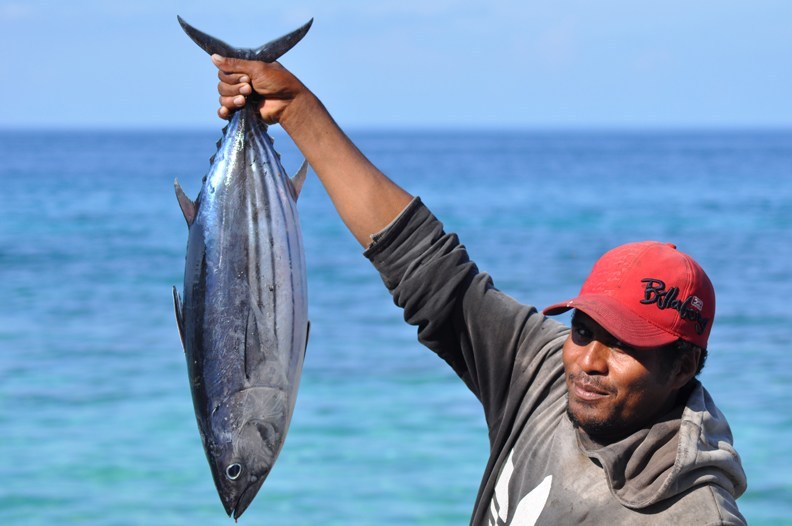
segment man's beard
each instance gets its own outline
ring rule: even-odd
[[[574,427],[583,431],[591,438],[600,441],[610,440],[627,435],[625,423],[616,418],[604,419],[589,421],[583,421],[577,418],[571,410],[567,401],[566,408],[566,412]]]

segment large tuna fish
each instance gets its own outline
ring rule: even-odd
[[[227,513],[237,519],[251,503],[271,469],[283,445],[294,407],[308,335],[306,275],[302,240],[295,203],[307,170],[305,163],[293,180],[289,180],[253,102],[234,114],[226,128],[196,201],[191,201],[175,181],[177,197],[189,228],[182,303],[174,287],[177,320],[186,356],[192,397],[199,431],[219,496]],[[206,51],[230,57],[274,61],[302,38],[311,22],[296,31],[255,50],[234,48],[197,30],[178,19],[189,36]]]

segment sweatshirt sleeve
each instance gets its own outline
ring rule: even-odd
[[[418,327],[418,339],[447,362],[481,401],[491,432],[498,421],[511,385],[518,381],[526,382],[538,374],[553,342],[557,352],[559,339],[566,334],[566,328],[538,312],[534,307],[520,304],[495,288],[489,275],[478,270],[455,234],[444,233],[442,225],[417,197],[392,224],[374,238],[374,242],[364,253],[379,271],[396,304],[404,309],[405,321]]]

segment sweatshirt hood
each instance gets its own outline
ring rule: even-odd
[[[603,446],[595,443],[579,430],[577,434],[579,446],[585,454],[602,466],[606,474],[611,493],[625,506],[632,509],[642,509],[677,495],[699,485],[717,484],[737,498],[746,490],[747,482],[738,453],[734,450],[731,430],[725,418],[701,383],[697,380],[683,409],[678,407],[649,428],[641,430],[617,442]]]

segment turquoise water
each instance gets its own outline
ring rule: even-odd
[[[172,310],[170,286],[181,283],[187,230],[171,189],[175,176],[194,197],[219,133],[0,133],[0,473],[0,525],[88,524],[111,525],[228,524],[212,482],[195,425],[183,357]],[[718,293],[718,314],[702,379],[730,420],[749,480],[749,490],[738,502],[752,525],[792,524],[792,394],[792,317],[787,301],[792,293],[792,132],[695,133],[378,133],[353,134],[363,150],[389,175],[425,201],[465,243],[481,268],[491,273],[499,287],[519,299],[542,306],[574,294],[598,255],[618,243],[641,239],[669,240],[695,256],[710,273]],[[336,216],[317,179],[309,177],[299,203],[306,242],[312,329],[301,390],[291,431],[277,465],[240,523],[308,525],[458,525],[467,523],[487,454],[486,429],[475,399],[443,363],[417,343],[357,245]],[[301,159],[285,137],[275,141],[287,164],[296,169]]]

